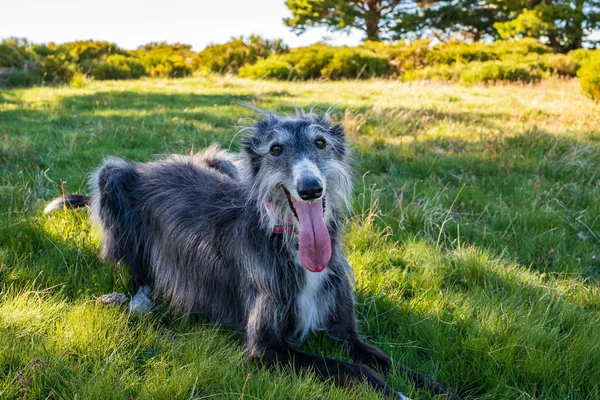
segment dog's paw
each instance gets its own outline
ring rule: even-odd
[[[350,347],[350,356],[354,362],[366,365],[370,367],[379,368],[382,372],[386,373],[389,371],[391,364],[391,358],[376,347],[363,342],[359,342]]]
[[[113,292],[113,293],[106,294],[99,297],[98,300],[101,304],[108,306],[125,304],[129,300],[128,296],[125,295],[117,292]]]
[[[152,289],[148,286],[142,286],[138,291],[133,297],[129,303],[128,308],[130,312],[135,313],[143,313],[148,311],[152,308],[153,304],[149,296]]]

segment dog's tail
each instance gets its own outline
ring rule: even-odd
[[[85,195],[73,194],[66,195],[60,196],[54,199],[45,207],[44,212],[46,214],[56,210],[71,208],[77,208],[89,206],[91,200],[90,196]]]

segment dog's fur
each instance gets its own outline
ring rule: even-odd
[[[269,364],[291,364],[298,369],[311,369],[324,379],[332,378],[341,385],[363,380],[390,397],[394,392],[371,367],[387,370],[390,366],[390,358],[377,348],[362,341],[357,330],[351,282],[352,272],[342,250],[341,232],[343,217],[343,205],[350,199],[352,184],[345,134],[341,126],[332,124],[327,117],[302,112],[287,118],[263,111],[245,140],[242,153],[237,156],[213,147],[194,156],[172,156],[160,161],[141,164],[111,157],[95,172],[91,180],[91,213],[102,232],[101,255],[102,259],[124,260],[130,268],[138,292],[129,306],[133,309],[149,309],[149,286],[155,298],[163,298],[177,311],[201,316],[211,323],[226,325],[244,331],[248,355]],[[300,228],[293,204],[303,201],[297,189],[299,180],[307,176],[322,183],[325,222],[331,241],[331,258],[323,272],[310,272],[300,261],[298,247],[298,234],[293,232],[272,233],[278,220],[293,221],[296,233]],[[315,330],[325,330],[333,338],[347,343],[353,364],[296,351],[291,344]],[[407,368],[400,367],[416,382],[435,393],[457,398],[442,386]],[[49,204],[47,211],[67,206],[73,207],[86,204],[89,198],[66,198]],[[270,152],[274,143],[283,147],[281,155]],[[324,147],[316,146],[316,140],[324,140]]]

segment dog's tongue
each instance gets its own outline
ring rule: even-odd
[[[326,267],[330,260],[331,256],[331,240],[324,220],[323,211],[323,200],[320,199],[310,203],[294,201],[294,205],[300,224],[300,231],[299,254],[300,260],[304,267],[313,272],[320,272]]]

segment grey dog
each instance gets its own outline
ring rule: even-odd
[[[406,397],[396,392],[371,368],[389,370],[391,358],[360,338],[355,317],[351,267],[343,254],[341,232],[344,208],[352,193],[352,178],[344,129],[327,116],[299,111],[294,116],[283,116],[255,108],[260,114],[244,139],[242,152],[236,155],[213,147],[193,156],[172,156],[157,162],[139,163],[110,157],[93,175],[91,181],[92,196],[72,195],[55,199],[45,210],[89,205],[94,220],[102,232],[101,258],[126,262],[131,271],[137,292],[130,303],[131,310],[148,310],[152,304],[149,296],[164,299],[178,312],[200,316],[211,323],[229,326],[244,332],[248,355],[269,365],[291,365],[299,370],[311,370],[324,379],[331,378],[340,385],[364,381],[387,396]],[[326,331],[332,338],[347,343],[352,363],[310,354],[293,349],[292,343],[317,330]],[[404,366],[397,366],[417,384],[435,393],[458,399],[443,386]]]

